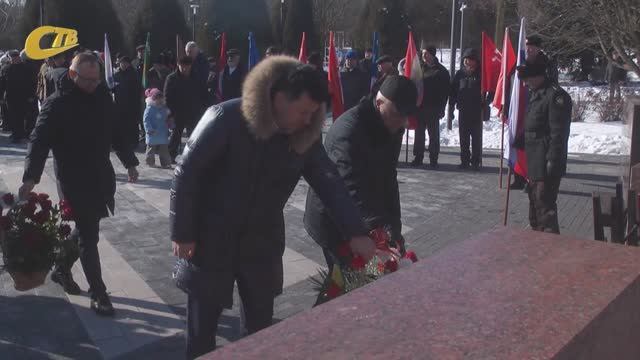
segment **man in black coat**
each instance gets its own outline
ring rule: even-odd
[[[423,161],[425,149],[425,130],[427,130],[429,137],[429,146],[428,148],[431,168],[437,168],[440,149],[440,119],[444,117],[446,105],[449,94],[450,78],[448,70],[441,64],[436,56],[436,50],[435,46],[429,46],[422,50],[422,63],[424,91],[425,96],[417,119],[418,121],[416,132],[414,151],[414,159],[411,166],[421,166]]]
[[[464,68],[456,73],[452,81],[449,102],[449,118],[452,120],[454,116],[453,111],[457,107],[459,114],[459,130],[461,153],[461,163],[459,167],[466,170],[470,164],[474,170],[478,170],[482,161],[482,142],[483,122],[482,115],[483,99],[481,93],[481,78],[480,61],[476,51],[473,49],[467,49],[463,54]]]
[[[350,50],[346,55],[346,61],[344,70],[340,74],[343,91],[344,109],[347,110],[358,105],[361,99],[369,94],[371,82],[371,76],[369,72],[364,72],[358,65],[358,55],[354,50]]]
[[[363,99],[359,105],[349,110],[339,117],[327,134],[325,141],[325,149],[330,158],[334,162],[352,197],[362,213],[367,229],[390,228],[392,245],[403,249],[404,243],[402,232],[400,202],[396,168],[402,144],[402,139],[408,116],[416,112],[417,88],[408,78],[395,75],[387,77],[378,94]],[[305,228],[311,237],[322,247],[329,270],[337,260],[336,249],[347,239],[315,191],[309,190],[307,197],[304,221]]]
[[[378,93],[382,85],[388,76],[398,75],[397,68],[393,65],[393,61],[391,57],[387,55],[382,55],[376,62],[377,67],[378,71],[376,80],[372,86],[370,93],[375,97]]]
[[[60,89],[44,102],[29,144],[20,196],[24,198],[40,181],[49,152],[53,151],[56,173],[63,197],[71,206],[76,227],[70,238],[78,243],[80,260],[90,288],[91,308],[100,315],[113,315],[114,312],[103,281],[97,245],[100,219],[114,212],[115,174],[109,158],[112,146],[122,163],[128,169],[129,181],[136,181],[138,177],[137,169],[138,161],[131,149],[123,146],[119,129],[114,123],[115,107],[108,90],[101,84],[101,75],[97,57],[90,53],[83,53],[75,57],[69,71],[72,86]],[[71,268],[77,257],[67,259],[54,270],[51,277],[54,282],[61,284],[67,293],[80,294],[80,289],[71,276]]]
[[[189,260],[187,316],[187,358],[192,359],[215,349],[215,335],[221,310],[232,306],[234,285],[236,281],[246,316],[246,328],[250,334],[272,325],[273,298],[282,292],[283,280],[282,258],[285,247],[284,207],[301,176],[316,190],[347,238],[351,238],[351,249],[368,260],[375,254],[375,245],[367,236],[359,211],[351,199],[335,167],[329,159],[321,144],[321,132],[325,117],[324,101],[328,98],[327,85],[316,70],[289,57],[273,56],[260,62],[246,78],[242,97],[210,108],[205,114],[190,138],[176,171],[171,193],[171,237],[175,254]]]
[[[116,86],[114,90],[117,115],[114,119],[123,136],[124,145],[135,149],[138,143],[138,135],[139,137],[138,125],[140,121],[140,106],[139,101],[142,90],[142,86],[137,74],[131,63],[130,57],[126,56],[122,56],[119,60],[119,70],[114,76]]]
[[[27,120],[29,113],[31,103],[35,100],[36,85],[35,78],[32,73],[32,68],[21,59],[20,54],[17,50],[11,50],[9,53],[11,60],[10,64],[2,68],[0,75],[0,97],[5,97],[7,108],[7,117],[12,142],[19,143],[26,140],[28,127]]]
[[[222,92],[222,100],[225,101],[241,97],[242,95],[242,84],[246,75],[246,70],[240,63],[240,52],[236,49],[230,49],[227,53],[227,63],[222,74],[221,84]]]
[[[210,67],[206,56],[200,49],[196,43],[192,41],[185,46],[186,55],[190,57],[193,61],[192,66],[191,76],[199,86],[199,90],[203,93],[200,97],[202,102],[201,107],[201,112],[198,117],[200,117],[207,107],[213,104],[208,98],[207,83],[210,72]]]
[[[170,137],[169,148],[170,154],[174,162],[178,154],[185,128],[189,134],[194,130],[200,115],[201,107],[203,102],[201,98],[202,94],[198,83],[190,76],[192,69],[192,59],[186,55],[180,58],[178,65],[178,70],[169,75],[166,80],[164,91],[166,103],[174,117],[175,121],[175,127],[172,132]]]
[[[527,176],[529,180],[529,196],[530,204],[529,215],[530,225],[533,230],[546,232],[559,233],[559,229],[557,209],[557,199],[561,178],[566,174],[568,145],[568,140],[570,131],[572,108],[572,99],[558,84],[549,79],[547,72],[548,67],[544,60],[541,60],[518,67],[518,75],[530,89],[529,102],[525,119],[524,144],[527,161]]]

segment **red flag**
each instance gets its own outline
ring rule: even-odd
[[[413,81],[418,91],[418,97],[417,104],[419,107],[422,103],[423,95],[423,74],[420,62],[417,53],[417,51],[413,37],[412,32],[409,32],[408,46],[405,58],[404,76]],[[417,129],[417,121],[415,117],[410,117],[408,127],[410,129]]]
[[[482,32],[482,63],[481,90],[483,93],[493,91],[496,89],[501,66],[501,54],[497,49],[495,43],[488,36],[485,32]]]
[[[503,44],[501,71],[499,76],[497,86],[496,85],[494,100],[492,105],[497,109],[502,112],[502,116],[503,122],[507,117],[503,110],[506,103],[507,105],[507,94],[509,94],[510,88],[510,79],[516,67],[516,54],[510,40],[508,28],[505,28],[505,32]]]
[[[302,37],[302,39],[299,52],[299,61],[305,64],[307,63],[306,41],[306,34],[307,33],[303,32]]]
[[[227,64],[227,58],[226,51],[227,53],[226,44],[226,33],[223,33],[221,39],[221,45],[219,58],[217,63],[218,69],[218,87],[217,96],[220,102],[223,100],[222,87],[222,80],[225,68]]]
[[[330,32],[328,75],[329,90],[331,94],[332,102],[333,121],[336,121],[339,116],[344,112],[344,106],[342,88],[338,66],[338,61],[334,43],[334,33]]]

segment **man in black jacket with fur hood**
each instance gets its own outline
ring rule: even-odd
[[[354,253],[369,259],[375,254],[375,246],[368,236],[359,211],[351,199],[339,174],[321,145],[321,131],[325,118],[325,102],[328,97],[327,83],[316,70],[289,57],[275,56],[264,60],[253,69],[244,83],[242,97],[210,108],[202,118],[188,142],[176,171],[171,193],[171,236],[175,255],[189,260],[190,282],[185,287],[188,294],[187,317],[187,359],[195,358],[215,349],[215,336],[218,320],[223,308],[231,308],[234,283],[237,283],[246,317],[246,330],[251,334],[271,325],[273,312],[273,298],[283,291],[282,257],[285,247],[283,209],[301,175],[315,189],[347,237]]]

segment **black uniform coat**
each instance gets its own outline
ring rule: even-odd
[[[43,102],[36,126],[31,136],[26,159],[23,181],[30,180],[39,183],[49,151],[53,151],[57,178],[64,196],[70,203],[74,213],[102,217],[108,216],[107,210],[114,211],[115,175],[110,159],[110,153],[112,146],[122,163],[127,168],[138,165],[138,161],[131,148],[122,145],[120,128],[114,125],[115,107],[108,90],[101,84],[93,95],[85,93],[74,85],[61,88]],[[74,84],[69,81],[65,84]]]
[[[401,237],[401,213],[396,168],[402,143],[403,130],[393,134],[385,127],[379,114],[375,108],[373,97],[369,96],[361,101],[359,105],[351,109],[338,118],[329,131],[325,140],[325,149],[330,158],[336,165],[352,197],[360,209],[367,229],[371,230],[380,227],[390,227],[393,241]],[[341,233],[333,218],[315,191],[308,190],[304,220],[305,229],[316,242],[326,248],[335,248],[338,244],[347,240],[347,236]]]
[[[424,97],[422,108],[425,109],[430,110],[443,117],[450,91],[450,79],[449,72],[436,58],[434,65],[430,66],[425,63],[422,67],[423,71]]]
[[[246,73],[244,68],[241,64],[230,74],[230,70],[228,64],[225,68],[222,75],[222,93],[223,101],[238,98],[242,96],[242,86]]]
[[[130,67],[125,70],[117,72],[114,76],[116,84],[114,91],[116,108],[117,108],[117,116],[113,119],[118,125],[125,136],[126,143],[133,147],[138,144],[138,125],[140,121],[140,95],[142,91],[142,86],[139,80],[138,75],[133,67]]]
[[[482,106],[481,83],[481,78],[480,67],[476,71],[470,74],[468,74],[464,69],[458,70],[452,80],[450,96],[450,112],[456,106],[458,110],[472,114],[477,113],[479,119]]]
[[[566,174],[568,143],[570,130],[572,107],[572,101],[569,95],[558,85],[547,81],[542,87],[536,90],[532,90],[529,96],[529,103],[525,120],[525,150],[527,159],[528,177],[531,181],[542,180],[547,176],[560,177]],[[546,163],[550,163],[549,168]]]
[[[371,77],[369,72],[364,72],[358,67],[351,69],[346,69],[340,73],[343,92],[344,105],[344,109],[347,110],[358,105],[361,99],[369,94],[370,90]]]
[[[203,95],[198,84],[193,78],[182,75],[179,71],[175,71],[168,76],[165,83],[164,92],[166,103],[174,116],[178,125],[186,126],[188,124],[195,124],[201,114],[203,101],[201,97]]]
[[[206,272],[207,286],[213,287],[221,305],[231,307],[235,268],[252,266],[274,274],[273,282],[265,283],[276,294],[282,291],[282,256],[285,248],[284,207],[301,176],[314,188],[336,216],[345,232],[353,236],[366,234],[358,209],[351,199],[335,167],[324,150],[320,141],[322,128],[325,118],[325,106],[321,107],[314,115],[311,126],[291,136],[279,133],[272,117],[270,89],[277,78],[300,63],[291,58],[279,56],[263,60],[249,75],[244,85],[242,98],[229,101],[210,108],[202,118],[188,142],[176,171],[171,193],[171,240],[180,243],[196,242],[195,254],[191,261]]]

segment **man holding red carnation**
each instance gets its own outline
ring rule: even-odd
[[[350,195],[359,207],[369,231],[382,228],[388,229],[390,233],[390,244],[381,244],[396,247],[402,254],[404,250],[404,240],[402,235],[401,212],[396,168],[402,143],[404,131],[409,116],[416,112],[417,90],[414,84],[406,77],[394,75],[387,77],[377,93],[362,99],[358,106],[351,109],[338,118],[329,131],[325,139],[326,152],[335,164],[349,191]],[[304,221],[305,228],[309,234],[323,249],[329,269],[342,257],[340,253],[344,247],[340,245],[346,240],[331,213],[326,209],[326,205],[314,190],[310,189],[307,197]]]
[[[251,334],[272,324],[274,297],[282,292],[283,282],[282,258],[285,247],[285,234],[283,209],[301,176],[315,189],[331,210],[350,242],[352,251],[368,260],[375,254],[375,245],[368,237],[358,209],[350,198],[340,177],[321,145],[321,132],[325,117],[325,102],[328,98],[327,80],[311,66],[301,64],[291,57],[275,56],[261,61],[246,78],[241,98],[225,102],[207,110],[188,142],[176,172],[171,193],[171,235],[175,254],[189,260],[191,275],[184,276],[192,280],[185,290],[188,294],[187,315],[187,359],[195,358],[214,349],[218,320],[222,309],[232,306],[234,283],[237,283],[246,317],[246,330]]]
[[[75,221],[75,228],[70,236],[71,240],[78,243],[80,261],[90,287],[89,292],[91,299],[90,306],[99,315],[112,316],[114,311],[102,278],[98,246],[100,219],[114,212],[115,174],[110,159],[110,153],[112,146],[122,163],[128,169],[129,181],[136,181],[138,176],[137,168],[138,162],[133,150],[124,139],[123,129],[114,126],[115,106],[107,88],[101,82],[99,61],[92,53],[81,53],[74,58],[68,74],[68,81],[44,102],[29,144],[20,196],[24,200],[41,178],[49,151],[53,151],[56,174],[64,200],[61,205],[62,219]],[[77,254],[72,254],[54,269],[51,279],[61,285],[67,293],[80,295],[81,291],[71,274],[71,267],[78,258]],[[71,231],[67,226],[60,229],[63,234]]]

